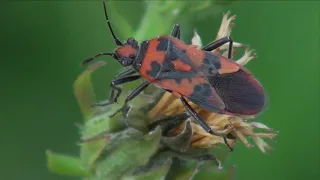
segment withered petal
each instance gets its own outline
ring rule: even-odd
[[[272,131],[272,129],[265,125],[261,123],[257,122],[251,122],[250,124],[255,127],[261,129],[265,129],[271,131]]]
[[[163,136],[161,139],[161,141],[169,147],[180,152],[183,152],[187,150],[190,146],[192,136],[193,132],[191,127],[191,123],[188,119],[185,123],[185,125],[184,130],[180,133],[174,136],[170,137]]]

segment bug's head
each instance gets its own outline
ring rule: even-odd
[[[107,55],[111,56],[115,59],[123,66],[128,66],[132,64],[135,59],[138,49],[138,43],[135,39],[131,37],[124,43],[121,42],[115,35],[110,23],[107,12],[105,2],[103,1],[104,12],[107,24],[109,28],[111,34],[114,40],[116,45],[119,46],[115,51],[116,52],[111,52],[101,53],[93,57],[87,59],[82,62],[82,64],[86,64],[86,63],[90,62],[96,58],[102,55]]]
[[[115,51],[115,59],[123,66],[128,66],[132,64],[136,57],[136,56],[138,49],[138,43],[134,38],[130,37],[122,46],[118,47]]]

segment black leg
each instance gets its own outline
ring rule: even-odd
[[[232,55],[232,51],[233,39],[232,41],[231,37],[225,37],[220,39],[219,39],[208,44],[203,47],[202,50],[209,51],[211,51],[220,47],[225,44],[229,42],[228,57],[229,59],[233,58],[231,57]]]
[[[181,96],[180,99],[190,115],[191,116],[192,116],[199,125],[207,132],[214,135],[219,136],[223,136],[225,144],[227,145],[231,152],[232,151],[234,150],[228,145],[227,140],[224,136],[213,131],[207,123],[199,116],[197,112],[194,111],[194,110],[185,99],[185,98]]]
[[[122,72],[115,77],[115,79],[118,79],[120,77],[131,75],[137,72],[133,69],[131,68],[128,69]]]
[[[142,91],[148,87],[149,84],[150,86],[150,82],[146,81],[141,84],[129,94],[125,100],[123,107],[119,109],[114,113],[111,115],[109,116],[111,117],[115,116],[118,113],[127,109],[128,107],[128,102],[129,102],[142,92]]]
[[[225,135],[223,138],[224,142],[227,146],[228,147],[230,152],[234,151],[233,150],[233,148],[229,146],[228,142],[227,144],[227,139]]]
[[[198,115],[185,99],[184,97],[180,97],[180,99],[185,107],[186,107],[186,109],[190,116],[192,116],[201,127],[207,132],[214,135],[221,136],[221,135],[214,132],[212,130],[206,122]]]
[[[162,132],[164,136],[167,136],[169,131],[174,128],[175,128],[182,123],[187,119],[190,117],[187,113],[182,113],[184,114],[173,115],[167,116],[158,120],[154,122],[149,125],[149,130],[153,130],[157,127],[160,126],[163,131]]]
[[[123,90],[119,87],[116,86],[122,84],[127,83],[133,81],[134,81],[141,78],[141,76],[139,75],[132,75],[130,76],[121,76],[116,79],[112,80],[112,82],[110,84],[111,89],[111,93],[109,101],[104,103],[97,103],[92,105],[92,107],[99,106],[104,106],[112,104],[116,102],[122,91]]]
[[[176,38],[180,39],[180,25],[179,24],[175,24],[172,31],[171,35],[172,37],[176,37]]]

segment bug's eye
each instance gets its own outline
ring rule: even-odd
[[[125,44],[127,44],[133,47],[133,48],[137,48],[138,44],[138,43],[133,37],[129,37],[131,38],[128,38],[127,43]]]
[[[131,38],[128,38],[127,43],[129,44],[131,44],[136,41],[135,40],[133,37],[129,37]]]

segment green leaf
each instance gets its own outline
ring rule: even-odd
[[[191,123],[188,119],[185,124],[184,130],[179,134],[172,137],[162,137],[162,142],[172,149],[182,152],[187,150],[190,146],[192,136],[193,132],[191,127]]]
[[[153,96],[146,94],[145,92],[143,93],[142,93],[137,97],[130,101],[129,105],[131,108],[129,112],[127,114],[126,120],[125,120],[127,125],[140,131],[146,133],[148,133],[149,129],[148,124],[149,126],[149,118],[145,115],[147,114],[151,104],[154,103],[154,97],[151,97]]]
[[[234,180],[235,176],[235,170],[236,170],[235,166],[233,166],[229,168],[219,169],[221,170],[212,167],[212,168],[209,169],[207,168],[204,170],[201,168],[195,176],[194,179],[197,180],[210,180],[214,179],[221,180]]]
[[[109,0],[108,5],[108,12],[109,10],[111,15],[112,13],[112,21],[117,23],[113,23],[116,29],[117,34],[119,32],[121,38],[119,39],[128,38],[130,36],[132,36],[134,32],[132,27],[124,17],[118,12],[116,7],[113,1],[110,2]],[[121,25],[121,27],[119,26],[116,25]]]
[[[112,114],[113,111],[111,111],[100,115],[96,115],[88,120],[84,125],[81,131],[82,137],[82,139],[90,138],[97,135],[102,134],[102,135],[108,133],[115,132],[120,130],[124,127],[124,123],[123,120],[120,119],[121,113],[119,113],[115,116],[112,118],[109,117],[111,113]],[[112,108],[112,110],[114,109],[118,109],[116,108]],[[121,107],[116,106],[119,108]]]
[[[164,176],[165,177],[169,170],[171,166],[172,161],[171,159],[167,159],[166,162],[159,167],[151,169],[148,170],[148,172],[142,173],[136,174],[138,175],[126,176],[121,179],[123,180],[144,180],[148,179],[157,180],[162,180]]]
[[[190,161],[181,160],[177,158],[174,158],[174,159],[171,170],[169,172],[166,178],[167,179],[183,180],[187,180],[192,179],[192,178],[197,171],[198,167],[201,163],[196,161],[188,160]]]
[[[210,155],[214,155],[221,163],[221,164],[223,167],[226,162],[229,154],[229,150],[225,148],[221,148],[217,147],[215,148],[213,148],[209,149],[209,153]],[[209,165],[210,169],[212,166],[213,165]],[[201,166],[204,166],[206,165],[206,163],[203,165]]]
[[[124,139],[119,140],[119,144],[108,151],[106,153],[107,156],[103,158],[97,163],[96,172],[96,178],[101,179],[117,180],[122,177],[126,173],[132,171],[139,166],[146,165],[149,159],[155,152],[158,148],[160,140],[161,134],[161,129],[157,128],[155,131],[151,132],[140,139],[136,138],[129,137]]]
[[[85,121],[89,119],[92,115],[92,112],[90,108],[91,105],[96,102],[96,99],[90,77],[91,73],[98,68],[104,65],[105,63],[101,61],[88,67],[81,75],[79,75],[74,83],[73,88],[74,94],[79,105]]]
[[[115,131],[119,130],[124,126],[124,122],[119,119],[121,115],[121,113],[120,113],[112,118],[108,117],[110,113],[106,113],[101,115],[97,115],[86,122],[82,131],[82,140],[86,142],[80,143],[81,147],[81,151],[80,151],[82,162],[90,167],[92,166],[92,165],[100,155],[104,148],[109,142],[109,138],[108,134]]]
[[[54,153],[48,150],[46,153],[47,157],[47,163],[48,169],[52,172],[62,175],[77,176],[89,176],[89,172],[85,169],[81,162],[81,160],[77,157],[73,157],[71,156]]]
[[[104,148],[108,142],[107,143],[107,138],[102,138],[98,140],[94,140],[81,144],[81,154],[80,152],[81,161],[84,165],[85,163],[89,169],[92,169],[95,161],[99,158]]]
[[[137,41],[141,41],[147,39],[158,36],[160,34],[165,34],[169,33],[173,26],[175,22],[174,23],[175,16],[170,15],[173,13],[168,11],[168,8],[173,9],[177,9],[182,3],[178,1],[145,1],[146,5],[145,12],[141,21],[136,32],[134,36]],[[161,25],[157,25],[157,23],[161,23]]]

